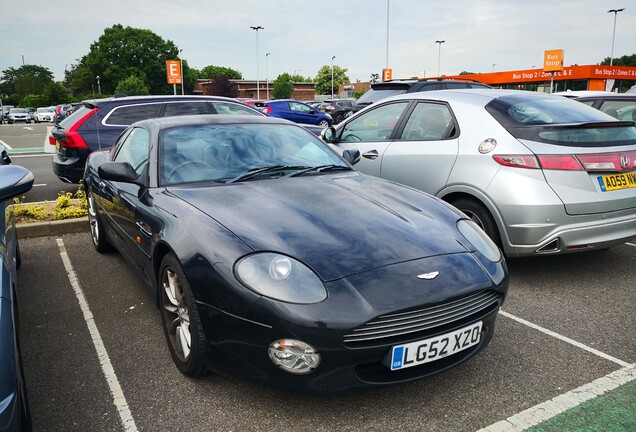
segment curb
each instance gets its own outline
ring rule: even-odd
[[[88,217],[86,217],[71,219],[47,222],[21,223],[16,225],[16,230],[19,238],[27,238],[53,236],[72,233],[76,233],[89,232],[89,228]]]

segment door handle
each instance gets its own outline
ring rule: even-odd
[[[377,150],[372,150],[362,154],[362,156],[368,159],[375,160],[377,157],[378,159],[379,154]]]
[[[104,191],[105,191],[106,186],[104,182],[102,181],[100,181],[98,185],[99,190],[103,192]]]
[[[152,233],[145,228],[145,226],[146,224],[140,221],[138,221],[137,220],[136,225],[142,233],[148,237],[152,237]]]

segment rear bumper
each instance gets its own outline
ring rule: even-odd
[[[519,224],[509,226],[510,237],[524,241],[510,244],[505,247],[509,256],[522,256],[571,253],[602,249],[622,244],[636,237],[636,211],[632,209],[609,213],[579,216],[569,216],[561,209],[562,217],[555,217],[552,211],[552,217],[542,218],[541,222]],[[537,212],[537,219],[539,220],[541,212]]]
[[[59,154],[54,154],[52,160],[52,169],[54,174],[61,180],[68,183],[79,183],[83,177],[86,160],[86,157],[78,156],[66,157],[62,158]]]

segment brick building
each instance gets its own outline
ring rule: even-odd
[[[295,82],[293,85],[293,92],[290,98],[302,101],[315,100],[315,83],[311,82]],[[257,98],[257,80],[229,80],[237,84],[239,93],[238,98]],[[258,87],[260,91],[260,99],[267,99],[269,85],[269,97],[273,98],[273,82],[260,81]],[[204,94],[203,89],[211,83],[212,79],[198,79],[193,90],[193,94]]]

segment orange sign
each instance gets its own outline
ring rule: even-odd
[[[176,60],[166,60],[167,80],[168,84],[182,84],[182,79],[181,72],[180,61]]]
[[[563,49],[557,49],[555,50],[546,50],[544,54],[544,66],[543,68],[544,72],[552,72],[561,71],[563,68]]]
[[[388,68],[386,68],[382,70],[382,81],[388,81],[392,79],[392,69]]]

